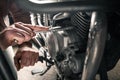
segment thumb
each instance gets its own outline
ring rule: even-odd
[[[18,72],[20,69],[20,65],[19,60],[21,59],[17,59],[15,56],[14,61],[14,63],[17,70]]]
[[[18,51],[14,57],[14,63],[17,70],[18,72],[20,69],[20,65],[21,55],[20,51],[19,53]]]

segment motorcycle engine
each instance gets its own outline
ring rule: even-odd
[[[66,19],[67,18],[57,21],[56,22],[57,25],[61,26],[61,30],[55,30],[47,33],[47,40],[48,46],[48,50],[52,58],[55,62],[57,68],[59,72],[58,73],[63,76],[69,78],[73,80],[74,79],[73,77],[77,75],[81,75],[80,74],[82,71],[84,61],[86,46],[87,42],[88,30],[89,32],[90,17],[87,13],[83,13],[79,12],[78,13],[72,14],[72,16]],[[76,78],[78,78],[77,76]]]

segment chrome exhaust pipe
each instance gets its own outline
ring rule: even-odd
[[[100,65],[104,50],[105,44],[107,33],[107,22],[105,13],[101,12],[92,12],[91,22],[90,27],[88,38],[88,43],[87,47],[85,60],[84,63],[83,71],[81,80],[92,80],[94,79],[99,67],[99,65]]]

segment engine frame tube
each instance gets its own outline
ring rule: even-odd
[[[91,22],[90,27],[88,38],[88,43],[86,53],[86,55],[84,63],[83,71],[82,75],[82,79],[80,80],[92,80],[94,79],[99,67],[99,65],[100,65],[104,50],[106,40],[107,32],[107,21],[106,16],[104,12],[96,12],[98,11],[94,12],[96,11],[92,12]]]

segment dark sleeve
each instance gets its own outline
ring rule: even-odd
[[[9,56],[0,49],[0,80],[17,80],[17,75],[15,70],[12,64],[11,65],[11,61],[9,57]]]

